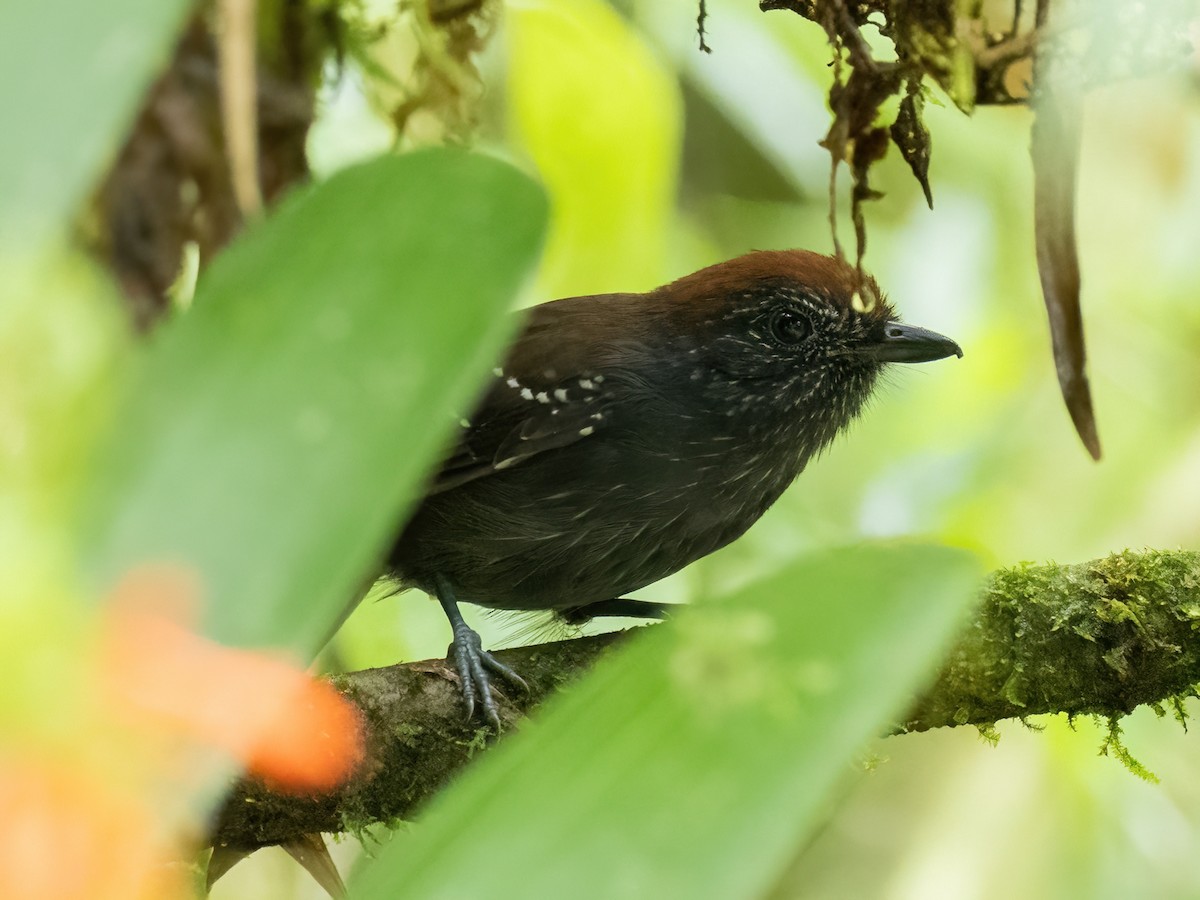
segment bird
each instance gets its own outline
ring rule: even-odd
[[[387,557],[387,569],[401,589],[418,588],[438,599],[453,631],[447,659],[457,672],[468,721],[478,707],[498,731],[500,724],[491,675],[523,687],[521,676],[483,649],[479,635],[462,618],[460,602],[507,610],[550,610],[571,624],[606,615],[663,619],[669,606],[626,597],[726,545],[745,533],[820,452],[862,412],[885,366],[963,356],[958,343],[940,334],[900,322],[874,279],[839,257],[794,249],[755,251],[702,269],[646,293],[617,293],[564,298],[529,308],[517,336],[427,483],[424,496],[402,528]]]

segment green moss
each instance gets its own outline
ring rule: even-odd
[[[1195,694],[1200,678],[1200,642],[1195,638],[1200,621],[1200,553],[1189,551],[1126,551],[1080,565],[1021,564],[995,572],[983,586],[978,613],[949,654],[936,683],[913,712],[910,727],[973,724],[990,740],[999,719],[1055,713],[1095,715],[1110,725],[1102,752],[1118,759],[1142,778],[1154,778],[1129,752],[1120,739],[1119,720],[1141,704],[1169,708],[1180,723],[1187,722],[1182,700]]]
[[[1111,756],[1123,764],[1127,770],[1146,781],[1155,784],[1159,783],[1159,778],[1143,764],[1133,756],[1121,740],[1122,731],[1119,725],[1119,717],[1109,717],[1107,721],[1108,731],[1099,751],[1100,755]]]
[[[392,724],[390,728],[392,734],[399,740],[401,744],[410,748],[415,749],[419,746],[418,738],[425,733],[425,729],[420,726],[402,722]]]
[[[981,723],[976,726],[978,732],[980,736],[985,742],[994,747],[998,745],[1000,738],[1000,734],[995,723]]]
[[[468,758],[473,758],[476,752],[486,749],[489,745],[493,737],[493,733],[490,727],[480,727],[475,729],[470,739],[466,741],[456,740],[456,743],[467,748],[467,752]]]

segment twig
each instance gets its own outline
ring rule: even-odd
[[[244,218],[253,218],[261,213],[263,202],[258,171],[257,82],[255,57],[256,27],[256,0],[218,0],[219,68],[222,123],[234,197]]]
[[[698,5],[698,11],[696,23],[699,42],[699,50],[705,53],[712,53],[711,47],[707,44],[706,37],[706,22],[708,14],[706,0],[699,0]]]

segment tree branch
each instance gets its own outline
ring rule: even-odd
[[[1143,703],[1157,707],[1193,695],[1200,673],[1200,552],[1125,552],[1078,565],[1023,565],[994,572],[983,587],[978,609],[950,651],[931,688],[914,703],[896,733],[966,724],[987,727],[1002,719],[1061,712],[1119,718]],[[408,819],[475,755],[488,746],[488,733],[464,721],[455,675],[443,661],[426,661],[333,676],[333,683],[361,709],[366,724],[368,764],[348,783],[327,796],[299,797],[275,794],[260,785],[240,782],[222,812],[214,832],[217,846],[246,849],[284,842],[314,832],[359,832],[370,824]],[[579,675],[628,633],[615,633],[501,651],[496,656],[522,673],[531,687],[528,696],[501,697],[501,718],[507,730],[565,682]]]
[[[1200,675],[1200,553],[1192,551],[1126,552],[1072,566],[1026,564],[993,572],[986,583],[974,617],[951,648],[932,688],[914,705],[901,731],[916,731],[963,724],[989,726],[1000,720],[1050,713],[1089,714],[1118,719],[1141,705],[1160,706],[1194,694]]]

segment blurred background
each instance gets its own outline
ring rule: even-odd
[[[885,197],[867,206],[868,243],[865,261],[905,320],[950,335],[964,347],[965,358],[894,372],[867,413],[742,540],[637,596],[680,604],[753,581],[808,551],[869,539],[914,538],[967,547],[992,568],[1030,561],[1080,562],[1126,548],[1200,548],[1200,39],[1193,17],[1190,54],[1162,61],[1161,71],[1100,87],[1088,96],[1077,215],[1090,375],[1105,458],[1094,464],[1077,440],[1059,395],[1035,263],[1029,136],[1031,115],[1024,107],[981,108],[967,118],[935,87],[928,93],[933,211],[894,147],[871,178]],[[390,0],[342,3],[347,51],[321,71],[316,120],[307,137],[308,162],[318,179],[380,153],[459,141],[513,161],[543,183],[553,205],[547,247],[524,303],[583,293],[644,290],[751,249],[800,247],[829,253],[829,156],[818,144],[829,127],[830,52],[822,29],[788,12],[762,13],[753,0],[707,0],[707,53],[699,51],[692,0],[518,0],[484,5],[479,25],[452,47],[436,42],[424,5]],[[1179,898],[1200,896],[1200,797],[1196,737],[1168,716],[1143,708],[1121,723],[1127,749],[1160,780],[1149,784],[1100,751],[1107,727],[1085,719],[1001,723],[996,744],[967,727],[880,740],[847,769],[824,825],[774,888],[777,898]],[[4,590],[27,602],[0,605],[0,677],[19,685],[7,664],[68,679],[86,671],[59,638],[80,626],[61,578],[71,549],[66,526],[88,451],[112,406],[119,361],[131,345],[114,286],[74,257],[53,269],[0,285],[12,296],[60,298],[16,306],[0,331],[0,447],[11,492],[0,511]],[[444,656],[450,633],[438,605],[415,593],[394,597],[381,588],[358,607],[319,662],[328,671]],[[325,897],[284,851],[269,848],[237,866],[213,890],[215,900]],[[89,714],[14,691],[0,692],[0,712],[65,735]],[[493,648],[562,634],[544,620],[487,615],[468,607],[466,616]],[[177,309],[187,308],[200,249],[193,243],[171,296]],[[853,248],[845,171],[838,199],[841,242]],[[347,838],[331,848],[344,872],[362,849]],[[111,309],[74,303],[83,295],[110,297]],[[1155,4],[1117,3],[1153,16]]]
[[[1028,112],[1025,108],[982,108],[968,119],[935,90],[925,113],[933,138],[933,212],[894,147],[872,179],[886,197],[867,206],[869,241],[865,262],[907,321],[950,334],[964,346],[965,359],[896,372],[861,422],[821,458],[745,538],[638,596],[677,603],[751,579],[810,549],[881,537],[919,536],[970,548],[995,567],[1024,560],[1078,562],[1125,548],[1200,547],[1200,77],[1194,55],[1189,65],[1096,90],[1088,97],[1078,216],[1090,371],[1105,456],[1093,464],[1075,437],[1058,393],[1034,256]],[[787,12],[761,13],[753,1],[709,0],[708,55],[697,50],[694,2],[514,2],[507,3],[479,66],[484,88],[477,141],[537,173],[553,200],[551,236],[530,301],[608,290],[642,290],[751,249],[801,246],[829,253],[828,156],[817,144],[828,128],[829,52],[821,29]],[[1180,898],[1200,895],[1200,782],[1195,778],[1196,738],[1170,719],[1143,708],[1122,724],[1128,749],[1161,780],[1147,784],[1099,752],[1105,730],[1089,720],[1003,723],[996,747],[968,728],[881,740],[846,777],[840,803],[776,889],[779,898]],[[394,145],[395,131],[386,119],[394,85],[352,62],[326,79],[309,149],[321,174]],[[336,640],[329,663],[355,668],[443,655],[448,635],[437,604],[410,593],[361,605]],[[232,871],[213,897],[320,896],[281,851],[268,851]],[[372,61],[401,83],[415,53],[411,35],[396,27],[374,47]],[[527,640],[530,623],[471,611],[487,645]],[[424,136],[420,120],[410,120],[404,144],[441,139],[432,114]],[[386,2],[365,19],[395,21]],[[845,171],[840,223],[849,225]],[[297,893],[279,892],[290,877]]]

